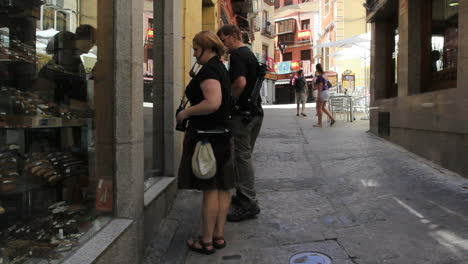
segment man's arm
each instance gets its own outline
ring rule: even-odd
[[[235,97],[239,97],[244,90],[246,85],[246,77],[244,76],[241,76],[237,77],[233,83],[232,82],[231,89],[232,95]]]
[[[239,97],[245,89],[247,82],[246,75],[247,77],[247,70],[246,63],[243,61],[238,53],[233,53],[230,57],[230,67],[229,71],[232,84],[231,85],[231,91],[233,96],[235,97]]]

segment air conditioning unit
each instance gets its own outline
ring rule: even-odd
[[[47,6],[48,6],[59,9],[60,7],[60,9],[64,7],[64,0],[47,0],[45,1],[46,5]]]

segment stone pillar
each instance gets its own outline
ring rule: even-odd
[[[143,1],[114,0],[114,4],[115,68],[115,128],[116,146],[115,161],[116,175],[115,188],[116,192],[115,213],[117,217],[136,219],[143,214],[144,170],[144,153],[143,149],[144,137],[143,112],[143,21],[142,17],[143,11]]]
[[[131,233],[128,240],[133,246],[127,249],[130,256],[125,253],[126,257],[133,258],[137,263],[144,254],[143,241],[144,177],[144,147],[143,78],[143,5],[144,1],[114,0],[114,40],[115,46],[114,59],[115,118],[115,193],[115,206],[114,213],[116,217],[133,219],[134,221]]]
[[[179,162],[181,153],[180,149],[182,137],[180,132],[175,131],[175,111],[179,104],[184,89],[182,79],[183,74],[182,69],[182,44],[181,19],[175,19],[181,17],[182,13],[182,5],[181,0],[166,0],[162,1],[154,1],[154,16],[155,32],[154,55],[154,106],[153,110],[154,126],[154,169],[162,176],[175,176]]]
[[[399,33],[398,56],[398,96],[402,97],[421,92],[421,84],[422,78],[421,74],[422,42],[422,27],[421,8],[423,4],[427,5],[428,3],[417,0],[400,0],[399,4],[399,18],[398,29]]]
[[[372,36],[371,45],[371,66],[372,64],[370,75],[370,105],[374,107],[376,100],[385,98],[386,90],[386,75],[389,70],[386,61],[386,54],[388,51],[386,50],[388,35],[386,30],[387,26],[386,22],[383,20],[377,20],[371,24],[371,32]]]
[[[412,0],[408,3],[409,5],[407,15],[406,14],[408,23],[408,37],[409,45],[407,45],[408,55],[408,64],[413,65],[406,70],[408,71],[407,94],[410,95],[420,93],[422,90],[421,84],[422,82],[422,70],[421,66],[422,56],[421,50],[422,36],[422,17],[421,6],[429,4],[426,0]]]

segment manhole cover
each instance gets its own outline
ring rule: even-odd
[[[303,252],[298,254],[294,255],[290,258],[290,264],[330,264],[332,263],[331,258],[321,253],[313,252]]]

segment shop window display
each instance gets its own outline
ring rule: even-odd
[[[457,73],[458,39],[458,19],[459,15],[458,8],[458,1],[432,0],[432,4],[425,6],[423,19],[426,19],[423,40],[423,59],[422,66],[425,72],[430,73],[426,75],[431,77],[423,80],[423,91],[431,91],[456,87]]]
[[[71,28],[70,16],[59,12],[55,24],[51,18],[55,12],[52,5],[39,12],[44,2],[40,0],[16,0],[12,1],[0,1],[0,97],[0,263],[57,263],[108,221],[112,210],[112,181],[95,176],[95,168],[93,84],[94,74],[93,68],[98,54],[95,44],[97,30],[95,25],[73,23],[77,27]],[[87,18],[96,17],[96,10],[80,11]],[[74,0],[74,5],[65,8],[78,9]],[[37,22],[42,19],[43,27]],[[46,29],[50,35],[44,34]]]

